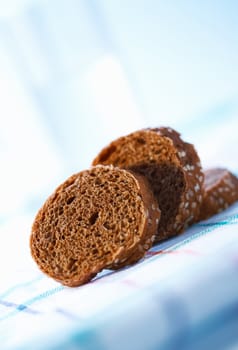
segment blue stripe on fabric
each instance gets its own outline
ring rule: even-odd
[[[0,317],[0,321],[3,321],[18,314],[18,313],[22,311],[28,306],[33,304],[34,303],[47,298],[61,291],[66,288],[63,286],[58,286],[58,287],[48,290],[32,298],[27,300],[21,304],[13,311],[2,317]]]
[[[27,312],[28,313],[35,314],[39,314],[39,311],[38,311],[31,309],[24,305],[20,304],[18,304],[11,302],[3,300],[0,300],[0,305],[2,305],[10,308],[14,308],[18,310]]]
[[[207,223],[197,224],[197,226],[202,227],[206,227],[213,226],[215,225],[219,227],[220,226],[232,225],[236,225],[238,222],[228,221],[222,221],[220,222],[215,222]]]
[[[200,227],[216,225],[222,225],[237,224],[238,222],[238,214],[234,214],[236,215],[233,215],[229,217],[224,220],[225,219],[221,219],[221,221],[213,222],[205,222],[197,223],[196,226]]]

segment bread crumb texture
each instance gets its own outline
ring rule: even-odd
[[[132,264],[140,259],[152,245],[152,238],[156,230],[160,216],[158,206],[145,180],[139,176],[135,175],[128,171],[110,166],[96,166],[72,176],[61,185],[57,189],[48,199],[38,213],[33,224],[30,242],[32,256],[42,271],[65,285],[72,286],[77,286],[90,280],[100,271],[114,265],[120,265],[132,255]],[[138,249],[141,243],[144,249]]]

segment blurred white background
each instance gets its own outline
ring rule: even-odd
[[[0,0],[0,162],[1,166],[0,189],[0,223],[13,215],[29,210],[34,212],[59,183],[72,173],[87,168],[98,151],[112,139],[142,127],[168,125],[177,128],[186,139],[194,143],[199,151],[204,166],[223,165],[237,172],[238,121],[238,2],[234,0],[203,0],[197,1],[181,0],[15,0]]]

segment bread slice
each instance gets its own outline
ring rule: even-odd
[[[199,157],[193,145],[185,142],[180,138],[180,134],[170,128],[164,128],[145,129],[134,132],[126,136],[121,137],[115,140],[103,149],[93,161],[92,165],[103,164],[109,164],[136,172],[145,176],[150,184],[157,200],[161,211],[161,217],[156,238],[156,242],[182,232],[189,225],[196,221],[199,216],[202,197],[204,175],[202,171]]]
[[[238,200],[238,178],[234,175],[228,170],[224,168],[212,168],[204,171],[205,176],[204,187],[204,193],[203,198],[199,220],[204,220],[222,211],[232,204]]]
[[[145,179],[141,176],[128,171],[110,166],[97,166],[73,175],[57,188],[53,194],[48,198],[38,213],[33,224],[30,242],[32,256],[42,271],[56,280],[67,286],[77,286],[87,282],[103,269],[123,264],[131,256],[130,264],[140,259],[151,246],[160,216],[160,212],[156,201]]]

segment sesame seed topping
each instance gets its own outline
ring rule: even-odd
[[[194,187],[195,192],[198,192],[200,189],[199,183],[198,185],[197,183]]]
[[[230,192],[230,189],[228,187],[224,187],[224,192]]]
[[[152,204],[152,210],[155,210],[156,208],[154,204]]]
[[[181,158],[186,156],[186,152],[184,151],[180,151],[182,152],[178,152],[179,157]]]
[[[190,207],[189,206],[189,202],[186,202],[184,206],[186,208]]]
[[[195,202],[193,202],[191,206],[193,207],[191,208],[196,208],[197,207],[197,203]]]

